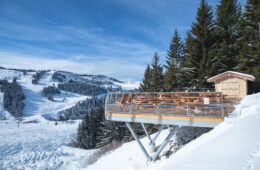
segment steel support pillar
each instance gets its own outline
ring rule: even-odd
[[[174,126],[174,127],[170,129],[170,133],[169,134],[165,139],[156,152],[152,159],[152,161],[156,161],[159,156],[159,155],[164,148],[171,138],[175,133],[178,127],[179,126]]]
[[[161,125],[160,128],[154,138],[152,140],[154,144],[156,140],[157,139],[161,132],[164,128],[165,125]]]
[[[141,149],[148,161],[156,161],[158,158],[160,154],[164,148],[171,138],[175,133],[178,127],[179,126],[175,126],[172,128],[170,128],[170,132],[169,134],[162,143],[159,147],[157,151],[156,152],[153,157],[150,156],[144,147],[140,140],[136,134],[134,130],[130,124],[131,123],[126,122],[126,124],[131,133]],[[162,124],[159,130],[154,138],[155,139],[151,139],[151,138],[148,132],[143,123],[141,123],[148,138],[151,144],[155,145],[155,140],[156,140],[163,129],[164,128],[164,124],[163,126]]]
[[[127,121],[126,124],[128,128],[138,144],[141,149],[146,157],[148,161],[152,161],[152,158],[151,158],[142,144],[139,139],[135,132],[131,126]]]
[[[152,140],[144,124],[145,123],[141,123],[142,126],[144,130],[147,137],[148,137],[149,143],[151,145],[155,145],[154,141]]]

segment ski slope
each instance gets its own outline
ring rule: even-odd
[[[124,144],[123,146],[111,153],[104,156],[93,165],[86,166],[87,170],[107,169],[134,170],[140,170],[144,169],[155,170],[170,170],[174,169],[189,170],[191,169],[196,170],[205,170],[247,169],[253,169],[257,170],[260,169],[260,93],[256,94],[250,95],[245,97],[232,113],[229,118],[225,118],[225,121],[217,126],[209,132],[204,134],[196,139],[185,145],[175,153],[174,153],[167,159],[164,157],[160,160],[154,163],[147,163],[145,157],[135,141]],[[159,140],[165,139],[166,132],[169,130],[165,130]],[[147,147],[148,141],[145,137],[141,140]]]
[[[48,121],[42,118],[41,115],[36,115],[24,119],[19,125],[17,121],[13,120],[0,121],[0,169],[56,169],[68,165],[75,168],[79,167],[84,166],[84,158],[94,153],[96,150],[83,150],[70,147],[69,145],[72,141],[72,137],[74,137],[78,125],[78,121],[63,122],[59,122],[56,126],[54,121]]]
[[[87,99],[85,98],[90,98],[90,96],[85,96],[67,92],[61,91],[61,94],[53,96],[54,100],[54,102],[48,100],[47,97],[43,97],[41,93],[44,87],[53,86],[53,84],[57,86],[58,83],[52,80],[52,75],[55,71],[49,71],[45,73],[43,77],[39,80],[38,84],[32,84],[32,75],[36,73],[34,72],[29,72],[28,71],[26,75],[23,75],[23,73],[19,71],[0,69],[0,79],[7,79],[8,81],[12,81],[14,77],[17,77],[17,82],[21,85],[24,95],[25,93],[26,98],[24,101],[25,107],[23,111],[23,117],[27,117],[40,114],[46,118],[56,118],[58,117],[57,113],[62,110],[64,110],[73,106],[80,101]]]
[[[25,116],[30,116],[38,114],[40,114],[47,118],[56,118],[58,112],[65,109],[69,108],[73,106],[78,102],[90,97],[75,94],[67,92],[61,91],[61,94],[57,95],[54,96],[54,102],[50,101],[45,97],[43,97],[41,93],[44,87],[51,86],[54,84],[57,86],[57,83],[52,80],[52,74],[55,72],[51,71],[50,72],[46,72],[42,78],[39,81],[37,85],[32,84],[31,82],[31,78],[33,73],[28,73],[27,75],[23,76],[18,79],[18,83],[22,86],[23,91],[26,97],[25,101],[24,99],[25,107],[22,114]],[[63,101],[64,97],[66,99]]]

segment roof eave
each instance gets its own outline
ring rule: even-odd
[[[215,76],[208,79],[207,78],[207,82],[212,83],[214,83],[220,79],[226,76],[231,76],[245,80],[251,81],[255,81],[255,77],[253,76],[248,76],[236,74],[237,73],[226,71],[228,72],[225,72]]]

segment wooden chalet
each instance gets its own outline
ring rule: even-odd
[[[222,94],[228,97],[237,98],[242,98],[247,95],[248,91],[248,81],[255,81],[255,77],[251,75],[237,72],[231,71],[227,71],[225,72],[215,76],[208,79],[207,82],[215,83],[215,91],[218,92],[222,92]]]

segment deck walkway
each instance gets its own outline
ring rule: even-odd
[[[105,115],[107,120],[126,122],[126,125],[135,139],[148,161],[156,161],[164,148],[176,131],[181,126],[208,127],[213,127],[224,121],[224,117],[233,110],[234,101],[230,100],[226,100],[224,96],[220,93],[212,92],[191,92],[165,93],[160,92],[156,93],[108,93],[105,104]],[[134,122],[141,123],[145,133],[149,140],[149,143],[154,150],[155,154],[151,155],[146,150],[129,122]],[[145,126],[144,123],[153,124],[160,124],[161,126],[156,135],[155,138],[152,139]],[[161,131],[164,129],[165,125],[169,126],[170,131],[168,135],[162,143],[156,148],[155,142]]]

